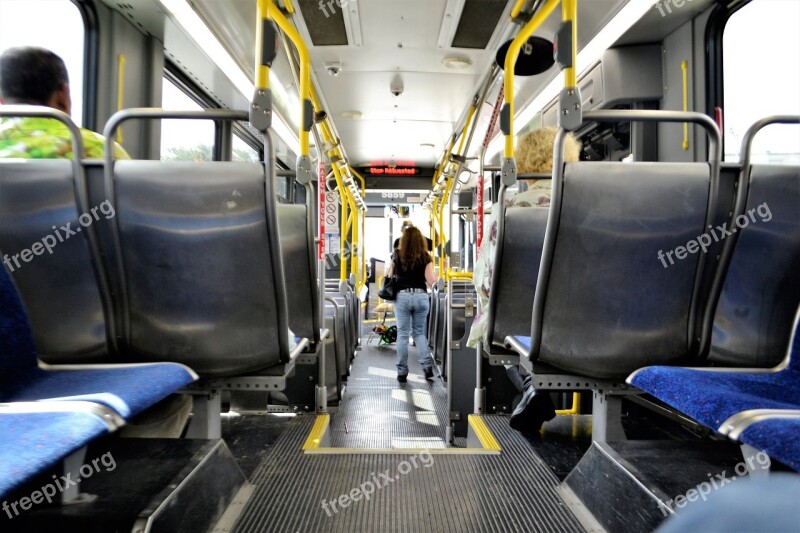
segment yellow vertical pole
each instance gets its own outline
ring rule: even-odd
[[[577,87],[577,75],[575,61],[575,55],[577,51],[577,4],[576,0],[562,0],[562,22],[570,21],[572,25],[572,35],[571,50],[573,51],[572,62],[572,66],[564,69],[564,87]]]
[[[124,109],[124,94],[125,72],[126,59],[124,54],[118,54],[118,78],[117,83],[118,87],[117,98],[117,111]],[[117,131],[116,140],[117,143],[123,143],[123,136],[122,127],[120,126]]]

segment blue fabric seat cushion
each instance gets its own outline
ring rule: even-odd
[[[61,460],[108,431],[106,424],[97,416],[88,413],[74,412],[76,413],[57,412],[49,413],[0,414],[0,493],[0,501],[5,500],[5,495],[59,464]]]
[[[707,371],[680,367],[652,366],[638,371],[630,381],[631,384],[703,424],[716,430],[731,416],[742,411],[754,409],[800,409],[800,372],[790,368],[782,371],[762,374]]]
[[[739,441],[765,452],[771,457],[800,472],[800,419],[788,419],[774,418],[761,421],[751,425],[740,434]]]
[[[159,402],[163,399],[194,381],[194,376],[181,365],[173,363],[155,363],[136,365],[119,365],[115,368],[68,370],[44,370],[37,367],[19,372],[15,377],[14,385],[6,384],[0,391],[0,402],[35,401],[49,399],[93,401],[110,407],[127,420]]]

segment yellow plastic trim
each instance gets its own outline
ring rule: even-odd
[[[684,59],[681,63],[682,79],[682,87],[683,109],[684,113],[688,111],[688,61]],[[682,149],[686,152],[689,148],[689,135],[688,122],[683,122],[683,134]]]
[[[126,59],[124,54],[118,54],[118,77],[117,84],[118,82],[117,103],[117,111],[124,109],[124,91],[125,71]],[[120,126],[117,131],[116,140],[117,143],[123,143],[123,136],[122,127]]]
[[[501,451],[501,446],[489,429],[481,415],[468,415],[468,422],[475,434],[478,438],[484,450],[487,450],[499,452]]]
[[[287,12],[291,15],[295,14],[295,9],[293,5],[292,0],[283,0],[283,2]]]
[[[360,454],[369,455],[411,455],[419,453],[424,450],[429,453],[436,455],[498,455],[502,450],[499,443],[480,415],[469,415],[468,423],[478,438],[482,446],[481,448],[358,448],[343,448],[321,447],[321,443],[330,426],[330,414],[319,414],[316,419],[302,448],[303,452],[307,454],[332,455],[356,455]]]
[[[509,105],[509,126],[510,130],[509,134],[505,136],[505,147],[504,154],[506,158],[512,158],[514,154],[514,130],[513,126],[514,114],[514,67],[522,47],[528,39],[548,17],[558,4],[560,0],[547,0],[528,23],[524,27],[512,42],[507,53],[504,66],[504,83],[505,103]]]
[[[316,419],[308,436],[302,448],[305,451],[313,450],[319,448],[325,433],[329,427],[330,419],[330,414],[319,414]]]

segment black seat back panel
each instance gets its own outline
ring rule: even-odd
[[[263,167],[249,163],[219,163],[200,165],[191,163],[140,161],[117,161],[115,165],[117,214],[129,302],[129,349],[143,360],[164,359],[185,363],[202,375],[217,376],[254,372],[281,362],[278,335],[279,323],[266,220]]]
[[[9,256],[8,268],[20,293],[29,316],[39,357],[49,364],[85,363],[103,361],[108,355],[105,316],[89,249],[83,235],[76,204],[72,163],[66,160],[6,161],[0,163],[0,251]],[[107,224],[108,217],[114,215],[109,203],[96,210],[97,217],[91,216],[91,224],[96,226]],[[22,250],[29,250],[28,261],[23,261]],[[84,222],[90,223],[84,215]]]
[[[688,337],[689,310],[700,253],[690,254],[682,260],[666,254],[704,234],[711,171],[707,163],[673,164],[576,163],[566,164],[561,215],[544,310],[542,342],[539,360],[573,372],[600,377],[622,376],[644,365],[674,362],[688,355],[690,344]]]
[[[750,367],[769,367],[777,365],[784,358],[795,312],[800,302],[800,189],[800,166],[754,165],[751,170],[749,191],[746,206],[747,225],[740,230],[715,313],[709,361],[720,364]]]

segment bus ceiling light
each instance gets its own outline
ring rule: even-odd
[[[248,100],[252,97],[254,86],[249,77],[240,67],[220,42],[186,0],[159,0],[162,5],[189,37],[196,43],[197,49],[202,51],[217,65],[236,87]]]
[[[449,56],[442,59],[442,63],[446,68],[451,69],[464,69],[470,67],[473,63],[471,59],[466,57]]]
[[[249,77],[242,69],[186,0],[159,0],[161,4],[184,31],[195,43],[228,78],[248,102],[252,97],[254,92],[254,86]],[[277,134],[296,154],[300,154],[300,144],[297,135],[287,124],[283,117],[273,110],[273,128]],[[270,74],[270,87],[289,104],[290,102],[284,87],[271,69]]]
[[[579,77],[601,57],[604,51],[610,47],[626,32],[651,9],[654,4],[653,0],[629,0],[610,20],[592,40],[581,49],[576,58],[576,71]],[[523,109],[516,116],[514,121],[515,135],[523,128],[558,95],[564,85],[563,76],[559,74]],[[489,158],[502,150],[504,143],[504,135],[498,134],[490,144],[485,155]]]
[[[447,0],[444,13],[437,40],[437,47],[442,48],[449,48],[451,45],[457,30],[458,26],[465,4],[465,0]]]
[[[355,110],[349,110],[351,111],[346,111],[342,112],[341,116],[344,118],[353,119],[359,119],[363,117],[363,113],[361,111]]]
[[[346,34],[350,45],[358,47],[362,46],[363,42],[358,0],[337,1],[337,3],[343,11]]]

